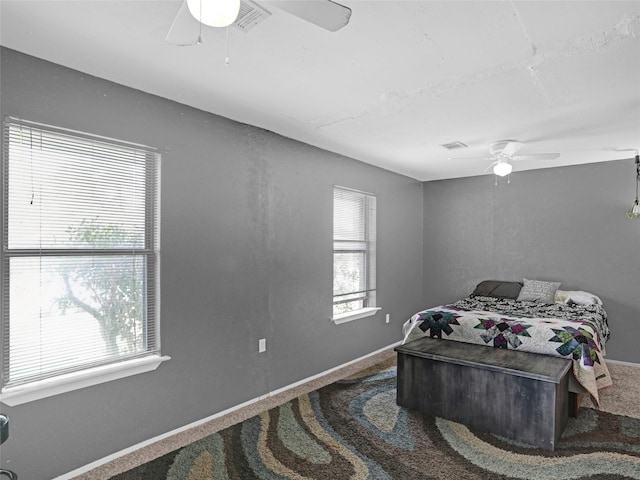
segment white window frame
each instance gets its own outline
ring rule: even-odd
[[[6,116],[3,125],[2,191],[3,197],[2,218],[3,224],[1,262],[3,270],[0,295],[1,299],[0,342],[3,352],[0,358],[0,402],[12,406],[137,374],[154,370],[163,362],[171,358],[160,354],[160,312],[159,308],[160,276],[159,216],[160,196],[160,156],[156,149],[145,146],[37,123]],[[26,257],[34,258],[57,257],[96,258],[102,255],[141,256],[146,257],[144,304],[145,312],[144,349],[127,356],[114,358],[73,368],[67,368],[35,378],[13,382],[9,379],[10,365],[10,330],[11,317],[9,297],[11,279],[9,266],[12,258]],[[9,247],[9,160],[11,145],[9,131],[17,128],[52,133],[65,138],[65,145],[59,148],[77,148],[88,141],[135,150],[137,154],[144,157],[146,164],[144,181],[145,207],[144,248],[94,248],[83,250],[77,248],[43,247],[35,248]]]
[[[334,186],[333,209],[334,224],[333,255],[334,281],[333,294],[332,321],[337,324],[343,323],[375,315],[381,308],[376,305],[376,239],[377,217],[377,200],[374,194],[339,186]],[[364,272],[360,272],[364,282],[364,288],[360,291],[347,292],[336,295],[335,270],[337,266],[336,255],[347,252],[361,252],[364,256]],[[364,201],[363,217],[358,219],[364,226],[364,238],[352,239],[342,239],[336,238],[336,230],[338,218],[338,202],[342,194]],[[344,298],[350,296],[353,301],[355,295],[359,296],[363,303],[362,307],[355,310],[338,313],[335,308],[337,304],[349,302]],[[343,250],[345,244],[360,244],[359,250],[355,250],[352,245],[349,250]]]

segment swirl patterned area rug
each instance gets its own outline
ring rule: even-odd
[[[598,479],[640,479],[640,419],[610,414],[587,408],[580,409],[578,419],[571,419],[554,453],[516,443],[490,434],[472,432],[460,424],[419,414],[396,406],[396,371],[394,365],[383,364],[300,397],[113,478],[119,480],[160,479],[175,480],[344,480],[376,480],[525,479],[529,480]]]

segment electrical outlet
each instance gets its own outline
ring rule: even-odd
[[[259,340],[259,353],[262,353],[266,351],[266,339],[264,338],[260,339]]]
[[[386,323],[389,323],[390,321],[390,315],[388,312],[386,315]]]

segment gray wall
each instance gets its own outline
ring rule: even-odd
[[[422,183],[263,131],[2,48],[0,105],[2,114],[159,147],[164,150],[162,168],[162,351],[173,358],[152,372],[10,408],[2,405],[2,411],[11,417],[11,438],[2,446],[2,465],[14,469],[24,480],[50,479],[130,446],[362,356],[400,340],[402,322],[422,306]],[[341,325],[331,323],[332,241],[332,187],[334,183],[374,193],[378,199],[378,303],[384,309],[375,316]],[[257,354],[258,338],[267,338],[267,353]],[[386,312],[392,317],[389,325],[384,322]]]
[[[426,305],[438,305],[468,295],[482,279],[515,280],[527,278],[562,282],[561,289],[589,291],[602,297],[613,335],[607,346],[608,359],[640,363],[640,350],[637,345],[640,332],[640,221],[628,219],[625,214],[633,201],[635,193],[635,162],[630,159],[617,161],[513,173],[509,185],[504,178],[494,187],[494,176],[487,176],[424,183],[424,288]]]

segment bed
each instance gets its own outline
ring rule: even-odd
[[[610,335],[606,312],[599,297],[588,292],[559,290],[560,283],[525,279],[522,282],[487,280],[480,282],[469,296],[453,303],[434,307],[415,313],[403,326],[403,344],[424,336],[440,339],[477,344],[491,347],[563,357],[573,360],[573,374],[569,386],[569,391],[578,394],[588,393],[596,407],[600,405],[598,391],[613,384],[604,359],[606,354],[605,345]]]

